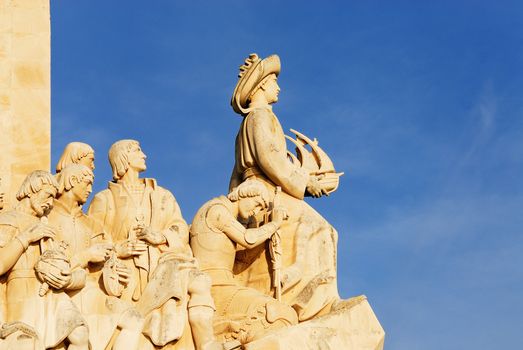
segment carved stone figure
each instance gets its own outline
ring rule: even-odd
[[[138,175],[146,169],[145,156],[138,142],[133,140],[121,140],[112,145],[109,152],[109,159],[113,172],[114,181],[109,183],[109,188],[97,194],[89,207],[89,215],[101,222],[115,244],[117,254],[132,272],[131,280],[122,293],[121,299],[135,302],[138,310],[147,317],[144,332],[155,346],[162,346],[181,338],[189,338],[191,345],[193,337],[196,349],[210,349],[215,345],[212,327],[212,319],[214,312],[214,304],[210,294],[210,279],[198,270],[188,243],[188,228],[174,197],[169,191],[157,185],[155,180],[150,178],[142,179]],[[192,333],[187,331],[187,323],[191,325]]]
[[[240,68],[239,80],[234,91],[231,103],[234,111],[242,116],[243,120],[236,139],[236,160],[230,183],[230,189],[233,189],[244,181],[250,179],[256,179],[264,183],[270,193],[274,193],[276,185],[282,187],[281,203],[288,209],[289,219],[282,224],[281,231],[282,272],[281,277],[282,300],[290,304],[297,312],[301,322],[329,312],[339,303],[336,278],[337,232],[326,220],[303,200],[304,196],[320,197],[328,194],[336,189],[339,175],[335,173],[333,167],[328,172],[314,171],[321,168],[320,163],[314,168],[301,155],[291,156],[287,149],[285,135],[278,119],[272,110],[272,104],[278,101],[279,88],[277,78],[280,72],[280,61],[278,56],[274,55],[262,60],[255,54],[251,54]],[[271,269],[271,263],[265,253],[265,247],[239,252],[234,270],[247,286],[255,287],[264,293],[274,292],[271,288],[271,278],[268,273]],[[304,137],[299,137],[295,144],[304,146]],[[310,141],[316,148],[318,142]]]
[[[320,349],[383,350],[384,332],[364,296],[339,301],[336,279],[337,233],[324,218],[302,200],[305,196],[320,197],[337,190],[340,175],[317,141],[291,129],[295,139],[286,136],[271,106],[278,101],[280,62],[276,55],[261,60],[255,53],[246,59],[231,101],[233,109],[244,118],[236,140],[235,166],[231,178],[229,195],[212,199],[199,210],[191,229],[191,242],[199,264],[189,246],[189,230],[174,196],[151,179],[138,177],[146,169],[145,157],[137,141],[123,140],[115,143],[108,154],[114,177],[108,189],[97,194],[85,216],[80,209],[89,194],[93,178],[94,150],[85,143],[75,142],[68,144],[56,167],[58,181],[47,171],[30,171],[50,168],[50,28],[49,1],[0,1],[0,41],[8,43],[0,56],[2,83],[2,130],[0,163],[0,350],[96,350],[100,349],[181,350],[315,350]],[[296,146],[296,156],[287,150],[286,139]],[[211,292],[218,304],[216,314]],[[212,326],[222,342],[216,341]]]
[[[58,192],[53,211],[49,216],[49,223],[56,228],[58,239],[67,242],[67,255],[71,263],[72,279],[67,291],[73,301],[79,308],[87,322],[90,330],[90,341],[92,350],[103,350],[107,348],[117,327],[121,330],[111,348],[117,350],[129,350],[138,349],[139,341],[143,325],[143,318],[131,305],[113,296],[109,296],[100,287],[104,262],[109,258],[113,244],[109,241],[103,241],[99,233],[103,231],[100,225],[82,212],[81,207],[86,201],[91,192],[94,176],[91,169],[81,164],[69,164],[57,175]],[[129,279],[130,271],[122,266],[117,266],[117,273],[121,279]]]
[[[86,166],[92,170],[96,169],[95,168],[94,163],[94,151],[91,146],[85,143],[79,142],[72,142],[67,145],[58,162],[56,166],[56,173],[60,173],[63,168],[70,164],[81,164]]]
[[[268,332],[299,322],[295,311],[289,306],[261,293],[255,289],[241,286],[233,275],[233,270],[237,245],[249,249],[262,245],[276,233],[286,216],[285,210],[281,207],[274,208],[272,212],[272,221],[258,228],[246,228],[247,224],[263,220],[269,208],[269,196],[266,188],[262,183],[255,180],[247,180],[234,189],[227,197],[223,196],[210,200],[199,209],[192,223],[190,233],[190,244],[201,270],[207,273],[212,279],[212,293],[217,309],[214,323],[215,331],[224,340],[238,339],[243,344],[259,338]]]
[[[27,176],[16,196],[19,202],[13,210],[0,214],[0,275],[6,275],[5,323],[2,327],[0,334],[4,339],[0,346],[6,349],[48,349],[58,347],[64,341],[70,350],[88,349],[88,330],[85,322],[78,309],[64,291],[73,285],[71,270],[59,268],[70,264],[67,262],[55,264],[60,260],[60,254],[48,254],[49,259],[44,258],[47,252],[54,252],[49,248],[56,236],[56,230],[46,223],[47,217],[53,206],[53,201],[57,191],[56,181],[50,173],[43,171],[35,171]]]

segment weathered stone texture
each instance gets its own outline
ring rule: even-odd
[[[383,350],[385,333],[365,297],[361,296],[351,299],[348,306],[331,313],[270,334],[263,338],[245,345],[245,350],[318,350]]]
[[[48,0],[0,0],[0,126],[1,130],[0,145],[0,192],[5,192],[5,206],[13,204],[16,191],[27,174],[36,169],[49,169],[50,163],[50,12]]]

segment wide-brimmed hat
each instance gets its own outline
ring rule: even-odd
[[[271,74],[279,75],[281,67],[279,56],[275,55],[269,56],[263,60],[259,58],[257,54],[253,53],[246,58],[244,64],[240,66],[239,79],[232,96],[231,105],[234,111],[239,114],[245,115],[249,112],[248,108],[248,101],[253,91],[265,78]]]

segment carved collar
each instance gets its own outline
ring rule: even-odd
[[[75,217],[79,217],[85,215],[82,211],[81,206],[76,206],[72,208],[69,208],[65,205],[59,200],[55,200],[54,202],[54,206],[53,211],[55,211],[63,215],[67,215]]]

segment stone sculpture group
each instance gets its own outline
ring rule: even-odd
[[[137,140],[119,140],[110,147],[109,156],[113,177],[106,189],[96,194],[85,213],[82,208],[92,191],[95,151],[86,143],[74,142],[67,145],[53,175],[43,169],[29,173],[16,196],[18,203],[12,208],[0,208],[0,349],[126,349],[185,349],[189,350],[248,349],[382,349],[384,333],[363,296],[344,300],[339,297],[336,278],[337,232],[324,218],[303,200],[305,196],[320,197],[328,195],[337,189],[341,173],[336,172],[332,162],[316,141],[294,130],[295,139],[286,136],[271,106],[278,101],[280,61],[276,54],[263,59],[252,53],[240,68],[239,79],[231,100],[232,109],[243,118],[236,140],[235,162],[228,194],[210,200],[199,209],[190,226],[184,219],[178,203],[170,191],[158,185],[154,179],[139,177],[146,169],[145,155]],[[287,139],[296,146],[296,154],[287,150]]]

